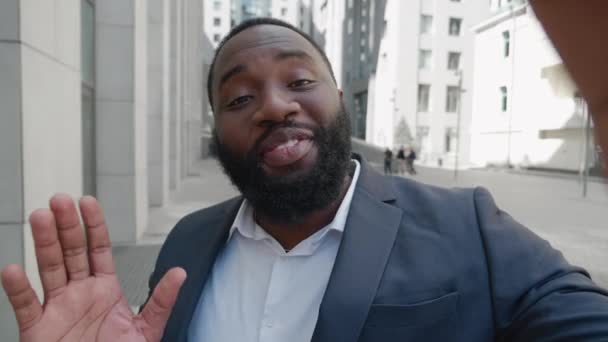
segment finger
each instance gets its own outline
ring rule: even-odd
[[[67,283],[67,276],[64,264],[63,255],[58,237],[55,220],[52,212],[47,209],[37,209],[30,216],[30,224],[31,226],[39,272],[46,300],[55,296],[62,292]]]
[[[115,274],[115,269],[112,255],[111,244],[109,234],[101,207],[96,199],[90,196],[84,196],[79,202],[81,212],[85,225],[88,245],[89,261],[92,273],[96,275],[102,275]]]
[[[62,249],[65,266],[70,280],[80,280],[90,276],[86,243],[84,234],[76,207],[71,197],[65,194],[57,194],[50,199],[50,208],[54,214],[57,226],[59,239]]]
[[[42,315],[42,307],[39,300],[34,292],[26,275],[22,268],[16,265],[8,265],[3,270],[1,275],[3,287],[13,308],[20,331],[24,331],[37,323],[40,319]]]
[[[168,271],[159,282],[153,292],[151,297],[145,306],[140,316],[145,321],[143,332],[148,341],[159,340],[162,336],[166,323],[170,315],[180,289],[186,278],[186,273],[184,269],[176,267]]]

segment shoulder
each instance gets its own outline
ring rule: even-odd
[[[395,204],[412,206],[414,202],[420,205],[448,205],[452,206],[456,202],[460,202],[465,201],[467,204],[472,205],[477,192],[481,191],[485,194],[489,194],[484,188],[450,188],[432,185],[424,183],[408,178],[393,176],[385,176],[393,185],[397,199]]]
[[[408,178],[389,176],[385,176],[391,184],[395,195],[395,200],[391,204],[402,211],[404,222],[428,231],[433,231],[440,234],[445,238],[461,240],[463,236],[479,235],[479,208],[492,211],[491,208],[495,208],[491,196],[487,190],[481,187],[473,188],[449,188],[426,184]]]

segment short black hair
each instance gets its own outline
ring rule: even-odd
[[[328,68],[333,81],[337,84],[331,64],[327,56],[321,47],[307,34],[299,29],[288,23],[278,19],[266,17],[259,17],[246,20],[242,22],[233,28],[231,30],[222,40],[215,51],[209,70],[207,81],[207,94],[212,110],[214,110],[214,106],[212,92],[213,72],[217,57],[219,53],[225,44],[236,35],[248,28],[260,25],[272,25],[281,26],[291,30],[299,34],[312,44],[315,49],[319,52]]]

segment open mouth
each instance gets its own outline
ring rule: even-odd
[[[261,147],[261,156],[264,163],[270,167],[283,167],[295,163],[307,155],[313,145],[312,136],[311,132],[302,129],[294,128],[283,128],[276,131],[265,139]]]

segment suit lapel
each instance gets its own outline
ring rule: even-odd
[[[239,198],[232,201],[226,205],[225,215],[219,215],[211,221],[207,223],[209,229],[204,230],[205,234],[201,234],[191,241],[188,245],[192,251],[188,254],[194,256],[187,261],[184,266],[188,275],[186,280],[181,289],[173,311],[174,314],[168,323],[166,330],[178,332],[176,341],[187,341],[188,329],[204,286],[218,254],[225,244],[231,226],[241,203],[243,199]],[[222,229],[210,229],[213,227],[219,227]]]
[[[360,174],[357,186],[351,205],[342,241],[319,312],[319,316],[313,337],[311,342],[353,342],[358,339],[381,279],[397,233],[402,214],[401,210],[387,203],[395,199],[390,183],[387,178],[380,176],[362,161]]]

